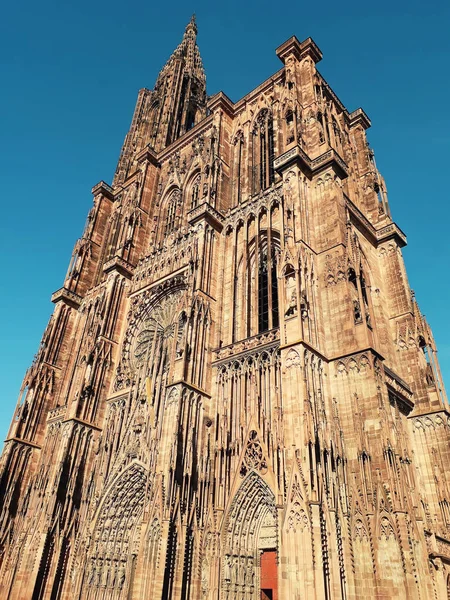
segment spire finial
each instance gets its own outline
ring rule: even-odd
[[[189,33],[192,29],[195,35],[197,34],[197,30],[196,17],[195,13],[193,13],[189,22],[186,28],[185,32],[188,33]]]

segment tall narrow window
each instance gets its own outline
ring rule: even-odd
[[[174,190],[171,195],[168,201],[166,215],[166,219],[165,234],[167,235],[174,231],[176,223],[176,218],[177,206],[180,190]]]
[[[253,133],[253,193],[257,193],[261,190],[268,188],[274,180],[274,169],[273,165],[274,157],[274,146],[273,123],[272,117],[270,113],[267,109],[263,109],[258,115]]]
[[[258,329],[260,333],[269,329],[269,316],[268,287],[268,282],[269,278],[268,275],[267,252],[264,252],[260,258],[259,262],[258,285]]]
[[[276,261],[275,250],[272,249],[269,260],[267,246],[264,245],[259,258],[258,287],[258,330],[260,333],[266,331],[270,328],[279,326],[278,288],[278,282],[276,270]]]
[[[198,174],[193,181],[191,188],[191,201],[190,206],[191,210],[197,207],[199,199],[200,193],[201,174]]]

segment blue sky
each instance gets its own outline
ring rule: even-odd
[[[195,10],[199,28],[198,39],[207,75],[209,95],[221,90],[236,101],[281,67],[274,49],[294,33],[301,40],[311,35],[324,53],[320,71],[350,111],[362,106],[374,123],[368,137],[376,153],[377,164],[385,178],[393,217],[407,234],[409,243],[404,254],[412,288],[434,331],[445,381],[450,385],[450,336],[449,303],[450,215],[448,186],[450,121],[448,103],[450,92],[450,3],[408,1],[348,2],[306,2],[278,3],[262,1],[215,3],[199,0],[191,4],[177,0],[165,3],[82,0],[70,4],[48,0],[5,3],[0,26],[1,121],[0,172],[2,215],[0,222],[0,247],[3,269],[0,302],[0,370],[2,397],[0,404],[0,438],[4,439],[13,412],[22,378],[36,351],[51,310],[50,294],[61,286],[75,240],[79,236],[92,201],[89,189],[102,178],[110,183],[139,88],[152,86],[160,69],[181,38],[186,23]]]

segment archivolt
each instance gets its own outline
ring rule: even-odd
[[[256,472],[252,471],[241,485],[233,501],[229,511],[225,526],[227,551],[237,554],[241,551],[251,552],[259,548],[266,547],[276,544],[276,520],[275,496],[266,483]],[[259,539],[264,532],[264,539]],[[274,538],[270,542],[269,538]]]
[[[93,535],[92,550],[87,564],[86,581],[88,585],[86,597],[90,598],[93,593],[96,598],[109,597],[113,590],[117,590],[117,598],[126,597],[127,591],[133,583],[134,565],[140,539],[140,519],[144,505],[147,475],[145,468],[137,463],[132,463],[116,480],[107,492],[99,511]],[[103,588],[100,596],[93,590]]]

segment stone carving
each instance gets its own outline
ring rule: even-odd
[[[286,317],[293,316],[297,313],[297,304],[298,300],[297,297],[297,291],[295,279],[295,274],[292,270],[285,278],[285,288],[286,306],[285,315]]]
[[[249,469],[253,469],[258,470],[264,473],[267,471],[267,464],[265,460],[263,451],[256,431],[252,430],[249,435],[246,449],[244,457],[244,463],[241,468],[241,476],[245,476]]]

